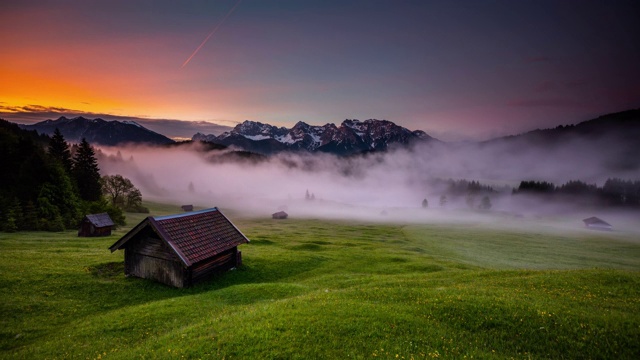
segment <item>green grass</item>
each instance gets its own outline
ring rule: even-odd
[[[173,289],[157,283],[123,276],[122,252],[110,253],[107,248],[146,215],[128,216],[129,225],[108,238],[77,238],[74,232],[0,234],[0,359],[29,359],[234,358],[466,358],[639,358],[640,350],[640,245],[624,234],[577,231],[560,234],[515,229],[499,230],[480,226],[371,224],[318,220],[297,220],[245,219],[228,210],[227,214],[252,241],[242,247],[244,266],[190,289]],[[147,204],[155,215],[176,212],[173,206]]]

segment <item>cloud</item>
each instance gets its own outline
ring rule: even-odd
[[[159,119],[129,118],[146,127],[152,130],[172,138],[191,138],[196,133],[213,134],[218,135],[226,131],[231,130],[231,127],[205,121],[185,121],[181,120]]]
[[[460,179],[475,180],[497,187],[517,187],[521,180],[549,181],[559,185],[575,179],[602,185],[608,177],[635,179],[640,177],[640,169],[617,169],[611,166],[610,160],[621,158],[620,149],[615,146],[615,139],[604,138],[597,141],[576,138],[550,144],[536,144],[526,141],[494,141],[485,143],[447,144],[442,143],[428,144],[411,149],[397,148],[388,152],[343,158],[326,154],[284,153],[255,162],[247,161],[224,161],[228,151],[206,151],[197,145],[166,148],[131,147],[114,149],[103,148],[103,153],[113,156],[100,159],[100,167],[104,174],[120,174],[131,179],[147,199],[176,204],[192,203],[204,207],[218,206],[232,208],[246,214],[266,216],[285,207],[292,218],[313,217],[383,221],[409,221],[428,222],[439,216],[453,218],[462,215],[436,211],[438,200],[445,192],[445,185],[430,180],[437,179]],[[492,195],[493,210],[528,214],[554,211],[549,207],[536,209],[516,203],[508,190],[501,195]],[[456,198],[449,197],[448,210],[467,209],[464,197]],[[428,212],[421,208],[421,202],[426,197],[431,205]],[[315,196],[315,202],[304,201],[307,190]],[[383,209],[389,213],[384,219],[380,214]]]

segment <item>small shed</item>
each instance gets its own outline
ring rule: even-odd
[[[611,231],[612,229],[612,225],[597,217],[591,217],[583,220],[584,223],[587,228],[596,230],[600,230]]]
[[[288,215],[287,213],[283,211],[278,211],[280,212],[273,213],[272,216],[273,219],[287,219]]]
[[[78,237],[91,237],[110,236],[112,230],[115,225],[111,218],[107,213],[102,213],[98,214],[91,214],[87,215],[82,219],[78,233]]]
[[[193,211],[194,208],[193,205],[183,205],[182,204],[181,209],[186,212],[190,212]]]
[[[250,241],[216,207],[204,210],[165,216],[149,216],[131,230],[109,248],[113,252],[120,249],[125,250],[125,275],[149,279],[180,288],[187,287],[205,280],[215,274],[241,265],[241,253],[237,247]]]

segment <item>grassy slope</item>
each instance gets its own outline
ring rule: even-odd
[[[95,239],[77,238],[73,232],[0,234],[0,322],[0,357],[5,358],[286,358],[431,358],[435,357],[556,358],[637,358],[640,352],[640,246],[617,234],[576,232],[563,235],[541,234],[511,230],[500,231],[467,226],[387,225],[306,220],[232,219],[253,242],[242,247],[244,266],[191,289],[174,289],[142,279],[123,278],[122,253],[109,254],[107,248],[126,231],[121,229],[109,238]],[[171,207],[150,206],[157,215],[174,211]],[[143,217],[129,218],[131,226]]]

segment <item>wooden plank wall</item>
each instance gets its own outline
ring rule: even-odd
[[[181,288],[185,286],[185,270],[182,263],[177,256],[162,240],[151,237],[141,238],[131,242],[125,249],[125,270],[127,274],[157,281],[164,283],[168,285]]]
[[[126,266],[130,275],[153,280],[172,286],[180,288],[184,286],[183,265],[179,262],[171,261],[135,253],[129,253],[125,258]]]
[[[88,237],[92,237],[107,236],[111,235],[111,227],[109,227],[95,228],[92,224],[88,223],[82,223],[78,233],[78,236]]]
[[[162,240],[151,237],[141,237],[130,242],[125,249],[125,270],[126,274],[157,281],[176,287],[182,287],[189,286],[208,279],[216,273],[228,270],[238,265],[239,259],[237,247],[228,250],[216,256],[193,265],[186,269],[176,254]]]

